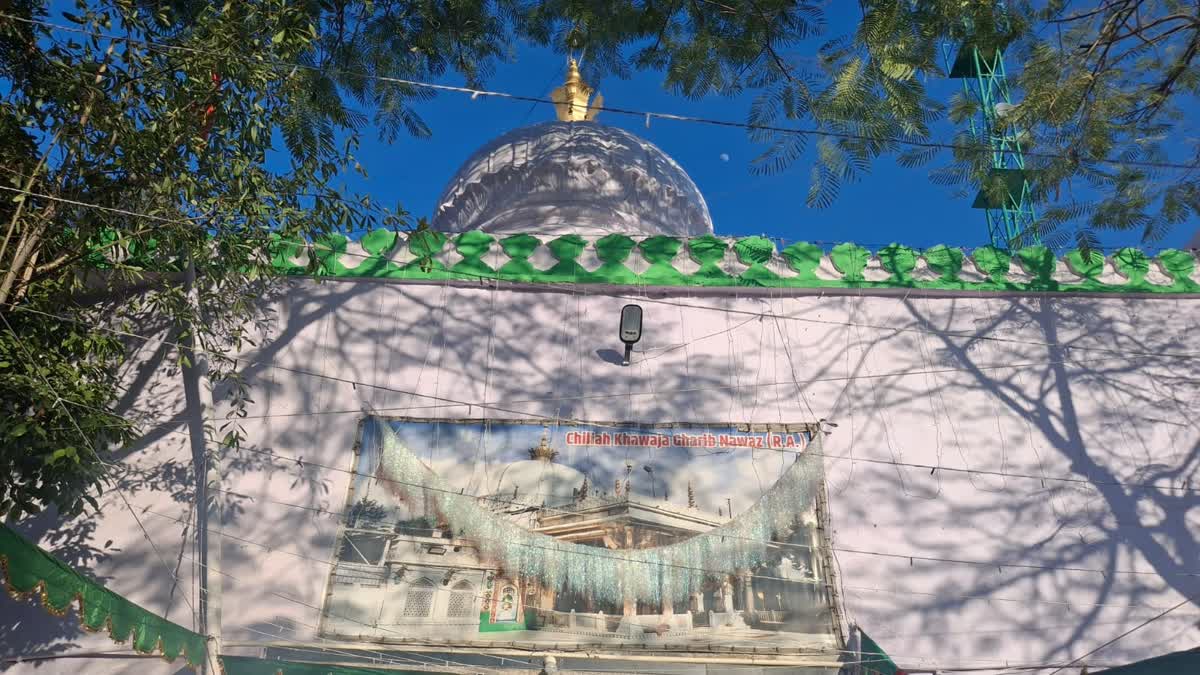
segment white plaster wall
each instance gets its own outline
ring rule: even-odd
[[[773,294],[768,296],[694,295],[681,291],[637,297],[645,309],[646,333],[631,367],[617,366],[616,317],[630,297],[583,292],[538,292],[361,281],[298,281],[270,303],[270,338],[243,360],[255,401],[245,422],[249,448],[303,459],[303,465],[244,451],[225,455],[224,623],[226,640],[315,640],[338,522],[325,511],[343,509],[354,437],[364,406],[388,415],[660,421],[833,421],[838,425],[825,443],[830,505],[846,612],[905,667],[950,668],[1065,662],[1106,642],[1200,590],[1200,490],[1192,478],[1200,458],[1200,430],[1193,415],[1200,398],[1197,300],[1098,298],[901,298]],[[100,557],[94,569],[116,589],[188,626],[187,609],[169,597],[169,579],[128,516],[110,496],[102,516],[76,535],[79,544],[99,548],[111,537],[117,550]],[[1087,659],[1094,665],[1116,664],[1198,644],[1200,604],[1191,602]],[[188,457],[180,421],[155,424],[153,442],[129,460],[148,471],[166,457]],[[144,515],[150,535],[181,572],[189,572],[191,551],[181,524]],[[186,519],[188,488],[164,482],[130,495],[135,506]],[[145,392],[164,419],[179,410],[178,375],[155,371],[161,390]],[[56,533],[45,525],[33,533],[53,549]],[[106,661],[94,670],[120,670]]]
[[[177,370],[161,364],[167,350],[160,341],[166,334],[150,326],[144,330],[156,340],[144,344],[122,373],[129,387],[141,393],[119,403],[118,409],[145,433],[143,445],[109,459],[117,465],[108,475],[122,486],[121,491],[109,490],[99,498],[101,514],[64,523],[52,509],[17,523],[17,529],[65,562],[140,605],[187,628],[194,628],[192,608],[197,604],[191,556],[191,506],[194,494],[191,450],[179,419],[185,408]],[[37,602],[18,602],[6,597],[0,599],[0,658],[36,658],[26,663],[0,666],[0,671],[44,675],[72,674],[80,672],[123,673],[174,673],[185,669],[182,658],[169,665],[157,657],[140,657],[127,644],[115,644],[106,633],[81,632],[74,609],[64,619],[49,615]],[[103,660],[70,658],[42,660],[36,657],[88,653],[105,653]]]

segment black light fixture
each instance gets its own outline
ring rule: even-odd
[[[426,549],[428,553],[434,555],[445,555],[447,551],[446,547],[441,545],[431,545]]]
[[[625,345],[624,356],[622,366],[629,366],[633,345],[640,341],[642,333],[642,320],[643,312],[640,306],[633,304],[626,304],[621,311],[619,334],[620,339]]]

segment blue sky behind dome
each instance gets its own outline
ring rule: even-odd
[[[940,243],[971,248],[988,243],[983,212],[970,208],[970,198],[956,197],[952,189],[933,185],[928,178],[928,170],[949,162],[949,150],[924,167],[906,170],[889,157],[878,160],[860,182],[845,185],[833,206],[819,210],[805,205],[813,143],[808,154],[784,173],[770,176],[752,175],[749,162],[766,147],[749,140],[746,130],[654,118],[647,129],[644,117],[602,112],[598,122],[627,129],[659,146],[688,172],[706,198],[718,235],[764,234],[790,241],[838,242],[852,241],[874,248],[896,241],[919,249]],[[430,139],[399,138],[393,145],[384,144],[371,135],[357,154],[370,177],[347,176],[347,187],[369,193],[372,199],[388,205],[401,204],[416,216],[431,217],[441,191],[463,161],[487,141],[513,128],[554,119],[553,109],[548,105],[442,91],[433,100],[416,107],[434,133]],[[612,76],[595,83],[611,107],[744,122],[754,94],[689,100],[664,90],[660,72],[638,72],[626,81]],[[511,62],[499,64],[485,88],[519,95],[544,97],[563,80],[565,59],[547,49],[522,47]],[[1200,219],[1192,218],[1160,241],[1143,247],[1152,250],[1184,246],[1200,229]],[[1104,247],[1140,245],[1138,233],[1101,233]],[[960,81],[929,82],[932,93],[946,100],[961,88]],[[853,17],[832,7],[830,33],[840,32]],[[955,129],[948,121],[934,129],[937,141],[952,142]],[[447,78],[440,83],[462,85],[461,79]],[[1200,119],[1200,106],[1192,106],[1193,119]],[[1076,199],[1087,195],[1075,184]]]

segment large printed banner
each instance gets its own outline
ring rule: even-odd
[[[835,643],[826,545],[816,525],[820,516],[811,495],[796,490],[823,490],[819,477],[798,488],[795,476],[813,438],[810,424],[704,425],[549,424],[522,421],[369,418],[363,422],[354,460],[354,473],[321,626],[323,636],[383,643],[416,639],[476,644],[492,640],[536,646],[574,641],[616,649],[650,640],[667,644],[823,648]],[[531,547],[545,549],[545,558],[562,557],[562,567],[612,575],[583,584],[582,575],[561,574],[552,581],[496,554],[497,542],[485,540],[494,529],[466,528],[463,517],[503,526]],[[402,452],[418,470],[416,477],[381,472],[387,453]],[[754,557],[731,555],[726,547],[757,547]],[[735,570],[712,567],[728,560],[754,560]],[[438,488],[430,488],[421,475],[436,475]],[[681,552],[703,549],[691,559],[680,559]]]

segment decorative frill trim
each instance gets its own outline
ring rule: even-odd
[[[826,250],[815,243],[797,242],[777,251],[776,242],[761,236],[739,238],[607,235],[603,237],[514,235],[498,236],[477,230],[451,236],[431,229],[406,235],[376,229],[354,242],[339,234],[308,243],[278,239],[271,247],[273,266],[280,274],[351,278],[383,278],[404,281],[444,280],[669,287],[741,287],[831,289],[902,289],[1018,293],[1122,293],[1200,294],[1200,250],[1164,250],[1153,256],[1131,247],[1105,255],[1074,250],[1060,257],[1038,244],[1012,251],[986,246],[969,251],[941,245],[921,250],[894,244],[872,251],[852,243],[843,243]]]
[[[801,516],[813,506],[823,472],[818,433],[809,451],[801,453],[776,484],[745,512],[724,525],[674,544],[650,548],[610,550],[563,541],[524,528],[507,516],[491,511],[479,497],[461,494],[426,467],[386,425],[381,425],[383,449],[379,474],[401,500],[420,503],[427,498],[454,532],[479,544],[481,552],[511,574],[538,579],[546,588],[568,587],[580,593],[589,593],[599,601],[617,602],[633,599],[654,603],[667,599],[680,600],[701,589],[708,580],[752,569],[767,561],[769,547],[801,526]]]
[[[80,624],[86,630],[93,632],[105,631],[117,643],[130,642],[133,649],[140,654],[160,654],[168,663],[183,655],[190,667],[199,667],[205,659],[206,642],[204,637],[158,616],[82,576],[38,547],[29,542],[5,525],[0,525],[0,567],[8,593],[16,599],[38,598],[46,611],[55,616],[65,617],[76,602]]]

